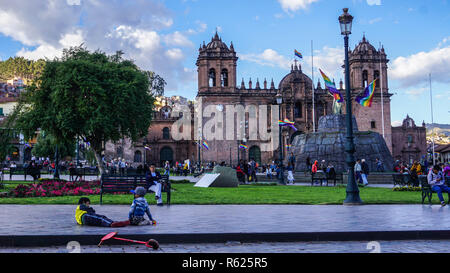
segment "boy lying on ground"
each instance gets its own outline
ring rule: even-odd
[[[90,205],[90,199],[85,197],[79,198],[78,206],[75,213],[75,217],[78,224],[83,225],[93,226],[110,227],[123,227],[131,224],[128,220],[126,221],[116,222],[110,219],[103,215],[96,214],[94,209]]]

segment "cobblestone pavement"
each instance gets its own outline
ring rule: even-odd
[[[155,251],[144,246],[138,245],[115,246],[105,245],[100,248],[96,246],[81,246],[77,247],[65,246],[59,246],[35,248],[5,248],[0,247],[0,253],[369,253],[373,252],[386,253],[450,253],[450,241],[429,241],[422,240],[418,241],[401,241],[357,242],[309,242],[287,243],[247,243],[231,242],[223,244],[174,244],[162,245],[160,250]]]
[[[389,231],[427,230],[450,230],[450,206],[430,205],[368,205],[364,206],[320,205],[176,205],[160,207],[151,206],[151,213],[158,222],[157,226],[131,226],[120,228],[120,234],[162,234],[231,233],[312,232]],[[116,229],[108,228],[81,226],[77,225],[74,216],[76,205],[0,205],[0,235],[103,235]],[[104,205],[102,206],[93,206],[98,214],[103,214],[114,220],[124,220],[128,217],[129,206],[123,205]]]

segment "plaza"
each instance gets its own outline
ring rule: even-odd
[[[450,38],[435,29],[447,29],[450,8],[445,0],[425,7],[417,1],[368,0],[338,2],[318,0],[271,0],[254,3],[231,0],[224,4],[217,1],[91,1],[44,1],[33,3],[22,0],[1,4],[0,51],[0,253],[249,253],[450,253],[450,185],[448,91]],[[148,239],[155,239],[161,248],[149,250]],[[118,237],[102,240],[116,231]]]

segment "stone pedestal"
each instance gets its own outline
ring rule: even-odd
[[[319,120],[318,132],[314,133],[309,133],[301,135],[295,137],[292,143],[292,150],[296,158],[296,171],[303,171],[307,170],[306,159],[309,155],[312,164],[316,159],[319,163],[324,159],[327,165],[330,161],[338,172],[347,171],[345,148],[346,138],[346,115],[329,115],[327,116],[322,116]],[[376,158],[381,159],[386,169],[389,169],[393,164],[393,158],[383,138],[379,133],[368,131],[362,132],[358,131],[355,117],[353,117],[353,129],[355,149],[355,159],[365,159],[369,166],[371,171],[376,171]]]

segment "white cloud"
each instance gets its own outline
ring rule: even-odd
[[[281,5],[282,9],[286,12],[294,12],[300,9],[306,9],[313,3],[318,1],[320,0],[278,0],[278,1]]]
[[[392,123],[391,121],[391,126],[395,127],[402,126],[403,122],[402,124],[402,121],[393,121]]]
[[[322,49],[314,51],[314,57],[315,85],[317,82],[318,77],[320,77],[319,72],[319,68],[338,84],[340,79],[343,79],[343,71],[342,67],[344,60],[344,48],[335,48],[324,46]],[[293,63],[293,53],[291,58],[285,56],[272,49],[265,49],[262,53],[254,54],[238,54],[241,60],[253,62],[265,66],[278,67],[286,70],[290,70]],[[303,59],[300,63],[302,67],[302,71],[309,76],[311,76],[311,65],[312,63],[311,56],[303,55]]]
[[[67,4],[70,5],[79,5],[81,4],[81,0],[66,0]]]
[[[381,0],[367,0],[367,4],[372,6],[373,5],[381,5]]]
[[[241,60],[243,60],[257,63],[264,66],[279,67],[285,69],[289,69],[291,62],[289,59],[284,56],[281,55],[276,51],[272,49],[267,49],[262,52],[263,53],[255,54],[240,54],[238,55]]]
[[[415,85],[428,79],[428,74],[431,73],[433,81],[445,83],[450,83],[450,46],[440,48],[436,48],[428,52],[421,52],[405,57],[401,56],[396,58],[392,63],[392,67],[390,75],[392,79],[398,80],[406,87]]]
[[[119,1],[97,0],[53,0],[25,1],[0,0],[0,33],[22,43],[23,48],[15,54],[32,59],[46,57],[51,58],[61,56],[63,48],[84,44],[90,51],[99,49],[109,54],[119,50],[125,52],[125,58],[135,60],[136,64],[143,69],[155,71],[167,81],[166,91],[178,90],[178,86],[195,83],[195,71],[186,70],[183,64],[186,57],[185,51],[192,51],[192,43],[189,36],[197,34],[206,30],[208,26],[203,22],[197,20],[195,29],[189,30],[172,30],[174,23],[171,12],[164,5],[164,1],[150,0],[135,0]]]
[[[343,77],[343,70],[342,66],[344,62],[344,49],[339,47],[335,48],[325,46],[319,50],[314,50],[314,61],[315,75],[318,75],[315,78],[315,84],[317,84],[317,77],[323,82],[321,77],[319,73],[319,68],[331,79],[335,79],[336,85],[338,85],[340,79],[344,80]],[[311,71],[311,65],[312,63],[311,56],[304,56],[305,64],[304,71]]]
[[[382,21],[382,18],[380,17],[376,17],[378,18],[375,18],[371,20],[369,20],[369,24],[372,24]]]
[[[175,31],[175,32],[164,36],[164,38],[163,38],[165,43],[170,46],[184,46],[189,47],[193,46],[193,43],[184,35],[180,32],[179,31]]]
[[[56,57],[61,57],[63,49],[68,47],[77,46],[81,45],[84,41],[83,35],[82,31],[78,29],[72,33],[68,33],[64,35],[58,43],[59,44],[52,45],[45,43],[42,44],[33,50],[30,50],[23,48],[15,55],[22,56],[28,59],[36,60],[45,58],[52,59]]]
[[[405,94],[409,95],[411,97],[415,98],[421,95],[426,91],[427,91],[427,88],[423,87],[417,88],[418,87],[414,88],[413,88],[405,91]]]

